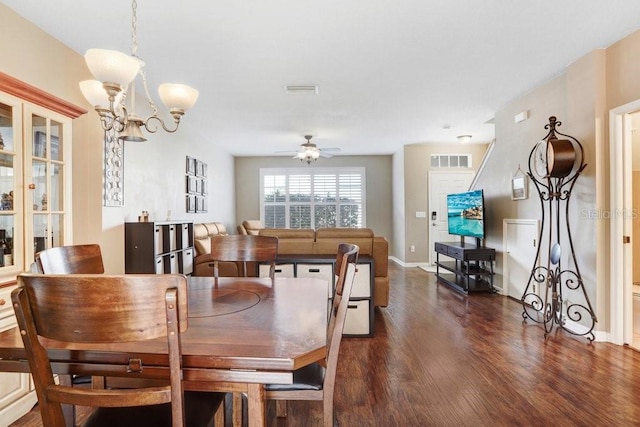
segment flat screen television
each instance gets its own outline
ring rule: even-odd
[[[457,235],[479,239],[485,239],[484,210],[484,201],[483,190],[476,190],[468,192],[451,194],[447,195],[448,232],[453,235]]]

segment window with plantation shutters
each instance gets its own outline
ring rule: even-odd
[[[330,227],[364,227],[366,222],[365,207],[365,168],[315,168],[311,170],[307,168],[271,169],[260,169],[261,189],[261,219],[267,228],[310,228],[314,229]]]

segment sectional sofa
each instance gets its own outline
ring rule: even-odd
[[[351,243],[360,246],[360,255],[367,255],[372,257],[374,262],[374,306],[387,306],[389,301],[388,252],[388,242],[383,236],[375,236],[373,230],[366,228],[324,228],[316,230],[310,229],[283,229],[263,228],[258,231],[259,235],[273,236],[278,237],[278,255],[299,255],[310,256],[317,255],[324,256],[337,254],[338,243]],[[212,261],[209,254],[211,249],[210,237],[216,235],[229,235],[224,224],[214,222],[210,223],[194,224],[194,231],[196,254],[194,261],[194,276],[209,276],[213,274]],[[219,266],[221,274],[231,276],[245,274],[241,270],[242,266],[234,263]],[[247,271],[247,275],[255,275],[255,270]]]

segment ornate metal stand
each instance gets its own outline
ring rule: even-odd
[[[540,199],[542,216],[538,247],[528,283],[522,296],[524,322],[528,319],[544,325],[546,339],[556,325],[573,335],[586,336],[591,342],[595,338],[593,330],[597,320],[584,286],[575,253],[569,222],[569,203],[572,190],[578,177],[586,166],[583,160],[583,148],[579,141],[573,137],[560,133],[555,129],[562,124],[553,115],[545,127],[549,131],[541,142],[534,146],[529,157],[529,176],[535,185]],[[562,269],[562,259],[571,259],[574,269]],[[554,146],[564,147],[564,151],[554,157]],[[565,171],[553,170],[564,160]],[[562,251],[567,249],[569,253],[562,256]],[[558,135],[568,138],[559,141]],[[567,299],[570,292],[571,300]]]

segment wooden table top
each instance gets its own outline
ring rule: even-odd
[[[273,285],[270,279],[246,278],[220,278],[217,287],[212,277],[189,277],[189,328],[182,336],[183,367],[186,381],[236,381],[254,383],[291,382],[291,371],[323,358],[326,352],[327,284],[325,280],[302,278],[276,278]],[[125,344],[118,353],[109,352],[110,344],[95,345],[81,351],[73,344],[51,342],[50,359],[60,362],[56,373],[82,373],[89,364],[126,364],[130,357],[141,358],[146,366],[167,366],[166,343],[158,340]],[[28,371],[22,342],[17,327],[0,333],[0,371]],[[209,376],[205,370],[218,371]],[[258,375],[258,373],[271,373],[271,375]]]

